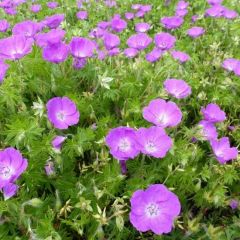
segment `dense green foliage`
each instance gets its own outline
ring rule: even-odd
[[[17,196],[5,201],[0,197],[0,239],[57,239],[163,239],[188,240],[203,239],[230,240],[240,238],[240,225],[239,210],[233,211],[229,206],[229,199],[239,199],[240,168],[239,159],[225,165],[220,165],[213,156],[208,143],[201,141],[192,144],[191,139],[199,133],[196,125],[201,119],[200,108],[211,102],[217,103],[227,113],[227,121],[217,125],[220,136],[229,136],[234,146],[238,146],[240,142],[239,118],[240,114],[240,79],[222,69],[221,65],[224,59],[231,57],[240,58],[240,20],[211,19],[202,17],[206,6],[205,0],[192,1],[184,25],[173,33],[178,39],[176,49],[187,52],[191,57],[191,61],[182,66],[168,54],[155,64],[146,63],[145,56],[141,55],[135,59],[128,59],[122,55],[102,61],[91,59],[83,70],[74,70],[71,65],[72,59],[58,65],[45,62],[42,58],[40,49],[34,46],[33,52],[21,60],[9,63],[10,67],[4,82],[0,87],[0,149],[11,146],[20,150],[29,163],[27,170],[18,181],[20,188]],[[109,150],[105,145],[104,138],[111,128],[128,125],[132,127],[151,126],[142,118],[142,109],[149,101],[158,97],[169,99],[163,89],[163,81],[168,77],[186,80],[192,88],[192,95],[184,100],[173,100],[181,107],[184,117],[182,122],[177,128],[169,129],[168,133],[174,141],[174,146],[164,159],[157,159],[140,156],[134,160],[127,162],[128,172],[126,176],[122,175],[118,162],[109,154]],[[134,229],[129,221],[128,215],[130,208],[129,199],[134,191],[145,188],[152,183],[163,183],[179,197],[182,207],[182,211],[171,234],[157,237],[150,232],[141,234]],[[108,19],[115,13],[124,13],[131,8],[132,0],[118,1],[118,8],[108,8],[100,2],[92,2],[88,9],[89,21],[78,21],[75,16],[77,11],[75,0],[59,1],[61,7],[49,11],[42,0],[43,10],[37,15],[30,12],[28,4],[20,7],[18,16],[7,16],[0,10],[0,15],[6,17],[12,25],[25,19],[41,20],[46,16],[55,13],[66,13],[66,19],[62,26],[66,31],[68,42],[72,36],[87,36],[89,30],[95,27],[97,22]],[[67,96],[76,103],[81,114],[79,125],[62,132],[53,128],[47,119],[45,104],[53,96]],[[142,1],[152,4],[154,9],[144,18],[153,26],[149,33],[152,37],[157,32],[164,31],[159,22],[161,17],[173,14],[176,1],[172,1],[169,7],[164,6],[164,0]],[[201,18],[196,25],[206,28],[206,34],[194,41],[186,36],[186,31],[192,24],[190,19],[193,14],[199,14]],[[61,153],[54,152],[50,142],[56,134],[68,134],[68,138],[64,144]],[[55,162],[56,174],[50,178],[45,175],[44,167],[49,158]],[[134,31],[134,22],[130,22],[127,29],[121,35],[121,49],[126,46],[126,40]],[[240,12],[239,1],[224,1],[225,5]],[[1,38],[9,36],[12,32],[0,33]],[[228,125],[235,125],[235,131],[229,131]],[[98,129],[92,128],[95,123]]]

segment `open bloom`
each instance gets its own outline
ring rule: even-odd
[[[146,60],[151,63],[153,63],[159,60],[163,54],[163,51],[160,49],[156,48],[155,47],[152,51],[146,54]]]
[[[162,184],[154,184],[149,186],[146,190],[139,190],[135,191],[130,200],[131,204],[130,221],[137,230],[141,232],[145,232],[150,230],[159,235],[171,232],[175,218],[180,214],[181,209],[181,205],[179,200],[177,196],[166,188],[166,186]]]
[[[66,139],[66,137],[62,136],[57,136],[51,141],[53,142],[51,142],[53,147],[56,151],[60,151],[61,149],[61,147],[63,143]]]
[[[139,52],[137,49],[133,48],[128,48],[124,50],[124,55],[129,58],[133,58],[136,57]]]
[[[217,18],[224,16],[223,15],[223,13],[225,9],[222,5],[217,4],[215,5],[214,5],[210,8],[205,11],[205,15],[210,17]]]
[[[95,44],[90,40],[86,38],[78,37],[73,37],[70,43],[70,50],[72,55],[77,58],[81,58],[92,57],[94,53],[95,48]]]
[[[58,2],[48,2],[47,5],[48,8],[53,9],[57,8],[58,6]]]
[[[88,12],[86,11],[79,11],[76,15],[79,20],[86,20],[88,17]]]
[[[122,32],[127,26],[127,22],[124,20],[120,18],[114,18],[111,20],[111,24],[110,22],[112,30],[114,30],[116,32]]]
[[[23,35],[15,35],[10,37],[1,39],[0,42],[0,58],[12,60],[16,60],[20,59],[31,52],[32,51],[33,39],[29,38],[27,38]]]
[[[191,88],[184,80],[172,79],[167,79],[164,83],[164,87],[167,92],[171,95],[179,99],[185,98],[191,94]]]
[[[173,58],[177,60],[181,63],[183,63],[187,62],[190,58],[190,56],[184,52],[178,51],[173,50],[172,52],[171,50],[171,54]]]
[[[27,160],[23,158],[22,154],[17,150],[11,147],[0,151],[0,189],[4,188],[5,187],[9,184],[15,182],[26,169],[28,164]]]
[[[17,192],[19,188],[18,185],[17,185],[13,183],[10,183],[4,187],[3,188],[3,193],[4,199],[5,201],[9,199],[14,196]]]
[[[139,150],[144,154],[155,157],[156,158],[161,158],[165,157],[165,156],[172,146],[172,141],[170,137],[168,136],[163,128],[155,126],[153,126],[149,128],[140,128],[137,132],[136,137],[137,135],[137,141]]]
[[[187,32],[188,35],[193,38],[196,38],[204,34],[205,32],[204,28],[200,27],[194,27],[190,28]]]
[[[53,124],[55,128],[62,129],[66,129],[70,126],[77,124],[79,121],[80,114],[74,102],[69,99],[68,97],[55,97],[51,99],[50,99],[47,104],[47,113],[49,121]]]
[[[202,107],[201,109],[201,113],[203,114],[205,120],[206,120],[210,122],[216,123],[217,122],[221,122],[225,120],[226,119],[226,115],[224,111],[222,111],[218,105],[213,103],[211,103],[207,105],[206,108]]]
[[[178,107],[174,102],[168,101],[168,102],[162,99],[155,99],[150,102],[148,106],[144,107],[143,112],[143,118],[148,121],[156,125],[164,128],[167,127],[174,127],[178,125],[181,122],[182,116],[181,110]]]
[[[135,26],[135,31],[139,33],[143,33],[148,31],[150,28],[151,27],[150,24],[142,22],[140,23],[136,23]]]
[[[139,149],[137,148],[136,137],[136,132],[134,129],[127,127],[118,127],[111,130],[106,137],[106,143],[109,148],[110,148],[110,152],[113,156],[114,157],[119,160],[123,160],[134,159],[139,153]]]
[[[119,46],[120,42],[120,38],[117,35],[109,33],[105,33],[107,34],[104,34],[103,41],[105,48],[108,50],[112,49]]]
[[[168,50],[174,47],[176,40],[176,38],[170,34],[168,33],[163,33],[165,32],[157,34],[156,34],[154,39],[156,47],[157,47],[162,50]]]
[[[217,130],[214,124],[214,123],[203,120],[199,122],[198,126],[200,126],[201,130],[200,134],[203,135],[200,137],[202,137],[206,140],[217,139],[218,135]]]
[[[46,26],[52,29],[52,28],[56,28],[59,27],[59,26],[63,20],[64,20],[65,16],[64,14],[54,14],[56,15],[48,16],[46,17],[43,22]]]
[[[145,33],[140,33],[133,35],[129,37],[127,41],[127,45],[131,48],[136,48],[134,49],[142,50],[148,47],[149,45],[152,41],[152,39]]]
[[[218,140],[216,139],[214,140],[213,138],[210,142],[212,149],[217,159],[220,164],[225,164],[226,162],[237,158],[238,154],[238,149],[235,147],[230,147],[229,137],[224,137]]]
[[[31,11],[34,13],[38,13],[40,10],[41,12],[42,6],[39,4],[35,4],[31,6]]]
[[[174,16],[170,17],[165,17],[161,19],[161,22],[163,26],[167,29],[174,29],[178,28],[182,25],[184,21],[182,17],[177,16]]]
[[[240,66],[240,61],[236,59],[232,58],[227,58],[229,59],[225,59],[223,62],[222,67],[228,71],[234,71],[239,64]]]
[[[4,78],[9,67],[9,65],[0,60],[0,84],[2,82]]]

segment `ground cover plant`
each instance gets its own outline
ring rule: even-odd
[[[238,151],[240,140],[240,49],[240,6],[237,0],[216,0],[180,1],[170,0],[132,1],[69,0],[57,2],[17,0],[0,0],[0,205],[0,239],[64,239],[144,239],[229,240],[240,239],[239,203],[240,199],[240,167]]]

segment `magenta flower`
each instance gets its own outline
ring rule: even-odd
[[[74,68],[79,70],[80,69],[84,68],[87,63],[87,59],[85,58],[74,58],[73,61],[73,66]]]
[[[16,195],[17,192],[19,188],[18,185],[17,185],[13,183],[10,183],[4,187],[3,188],[3,193],[4,199],[5,201],[9,199],[15,195]]]
[[[124,55],[129,58],[133,58],[137,56],[139,52],[137,49],[133,48],[128,48],[124,50]]]
[[[42,30],[43,25],[39,23],[27,20],[28,21],[25,21],[18,23],[13,27],[12,31],[13,35],[16,35],[21,34],[27,37],[32,38],[36,35],[35,34]]]
[[[177,98],[178,99],[180,99],[188,97],[191,93],[191,88],[184,80],[172,79],[167,79],[164,83],[164,87],[167,92],[171,95]]]
[[[22,154],[17,150],[11,147],[0,151],[0,189],[1,189],[5,187],[11,183],[14,183],[26,169],[28,165],[28,164],[27,160],[23,158]]]
[[[130,7],[134,10],[139,10],[140,9],[142,5],[140,4],[134,4]]]
[[[4,8],[4,12],[9,15],[13,15],[11,16],[17,15],[17,11],[15,7],[10,7],[8,8]]]
[[[131,204],[130,221],[137,230],[141,232],[145,232],[150,230],[159,235],[171,232],[175,218],[180,214],[181,209],[181,205],[179,200],[177,196],[166,188],[166,186],[162,184],[155,184],[149,186],[145,191],[141,190],[135,191],[130,200]]]
[[[95,44],[90,40],[86,38],[78,37],[73,37],[70,43],[70,50],[72,55],[77,58],[81,58],[92,57],[94,53],[95,49]]]
[[[40,10],[41,12],[42,6],[39,4],[35,4],[31,6],[31,11],[34,13],[38,13]]]
[[[189,3],[182,0],[178,2],[176,9],[182,10],[187,8],[189,4]]]
[[[49,176],[51,176],[55,174],[55,170],[54,163],[52,161],[48,161],[45,165],[44,167],[46,175]]]
[[[120,54],[120,49],[118,48],[115,48],[108,50],[108,52],[107,52],[109,56],[115,56],[119,54]]]
[[[42,56],[43,54],[43,59],[49,62],[53,63],[58,64],[65,61],[67,59],[69,52],[69,47],[65,43],[59,42],[61,43],[49,45],[44,48],[43,51]]]
[[[36,44],[37,45],[40,47],[45,47],[49,45],[52,45],[60,43],[63,39],[65,35],[65,31],[61,29],[53,29],[46,33],[40,33],[35,36]]]
[[[117,35],[110,33],[106,33],[105,35],[104,33],[103,41],[105,48],[108,50],[118,47],[120,44],[120,39]]]
[[[135,24],[135,31],[139,33],[143,33],[148,31],[150,28],[151,27],[150,24],[142,22],[143,23],[139,23]]]
[[[173,58],[177,60],[181,63],[184,63],[188,61],[189,59],[190,61],[190,56],[187,54],[183,52],[179,51],[177,51],[173,50],[172,52],[171,50],[171,54]]]
[[[223,11],[223,17],[227,18],[228,19],[233,19],[238,17],[238,13],[236,11],[225,8]]]
[[[181,122],[182,116],[181,110],[178,107],[174,102],[168,101],[168,102],[162,99],[155,99],[150,102],[148,106],[144,107],[143,112],[143,118],[149,122],[153,123],[157,126],[165,128],[168,127],[174,127],[178,125]]]
[[[152,41],[152,39],[145,33],[137,33],[139,34],[132,35],[132,36],[128,38],[127,43],[127,44],[130,48],[134,48],[140,50],[142,50],[148,47]]]
[[[10,25],[7,20],[3,19],[1,20],[0,21],[0,32],[5,32],[9,29]]]
[[[48,8],[53,9],[57,8],[58,6],[58,2],[48,2],[47,5]]]
[[[105,30],[109,27],[110,27],[111,23],[106,21],[102,21],[98,23],[97,26],[102,29]]]
[[[118,127],[111,130],[110,131],[106,137],[106,145],[110,148],[110,152],[113,156],[114,157],[119,160],[124,160],[133,159],[139,154],[139,150],[137,146],[136,137],[136,132],[134,129],[127,127]]]
[[[205,11],[205,15],[211,17],[217,18],[222,17],[224,9],[225,9],[223,6],[219,5],[213,5],[213,6]]]
[[[153,126],[149,128],[140,128],[137,132],[136,137],[137,135],[137,142],[139,150],[144,154],[147,155],[157,158],[162,158],[166,156],[167,152],[171,149],[172,145],[172,141],[170,137],[168,136],[163,128],[155,126]]]
[[[9,67],[9,65],[0,60],[0,83],[2,83],[4,78],[5,78],[6,73]]]
[[[130,12],[126,12],[128,13],[125,13],[125,18],[128,20],[132,20],[134,17],[134,13]]]
[[[53,147],[55,151],[60,152],[63,142],[68,138],[61,136],[56,136],[52,141],[52,143],[51,141]]]
[[[221,4],[223,0],[207,0],[207,2],[211,5],[220,5]]]
[[[88,12],[86,11],[79,11],[76,15],[79,20],[86,20],[88,17]]]
[[[146,12],[141,10],[140,10],[134,15],[139,18],[143,18],[144,17]]]
[[[203,114],[205,120],[215,123],[224,121],[226,119],[226,115],[224,111],[222,111],[218,105],[213,103],[211,103],[207,105],[206,108],[202,107],[201,109],[201,113]]]
[[[151,63],[153,63],[159,60],[163,54],[163,51],[160,49],[156,48],[155,47],[152,51],[146,54],[146,60]]]
[[[157,47],[162,50],[168,50],[174,47],[176,40],[176,38],[170,34],[168,33],[164,33],[165,32],[157,34],[156,34],[154,38],[155,43],[156,47]]]
[[[229,204],[232,209],[233,210],[234,210],[238,208],[239,204],[238,200],[234,199],[231,199],[229,203]]]
[[[140,8],[140,10],[146,13],[151,11],[152,9],[152,5],[141,5]]]
[[[218,135],[217,130],[214,124],[214,123],[203,120],[201,121],[200,121],[198,125],[201,127],[201,134],[205,141],[206,140],[217,139]]]
[[[223,68],[229,71],[234,71],[236,68],[238,64],[239,66],[240,62],[240,61],[236,59],[232,58],[231,58],[224,60],[224,61],[222,65]]]
[[[55,97],[51,99],[50,99],[47,104],[47,113],[49,121],[52,123],[55,128],[62,129],[66,129],[70,126],[77,124],[79,121],[80,114],[74,102],[72,101],[67,97]]]
[[[59,27],[59,26],[64,19],[65,19],[65,15],[63,14],[56,14],[45,18],[45,20],[43,22],[46,26],[52,29],[55,28]]]
[[[10,37],[1,39],[0,42],[0,58],[12,60],[17,60],[32,52],[33,39],[29,38],[27,38],[23,35],[15,35]]]
[[[174,16],[170,17],[165,17],[161,19],[161,22],[163,26],[167,29],[174,29],[178,28],[182,25],[184,21],[182,17],[177,16]]]
[[[127,22],[124,20],[120,18],[114,18],[111,20],[111,24],[110,22],[112,30],[114,30],[116,32],[122,32],[127,26]]]
[[[187,9],[177,9],[175,13],[175,15],[179,17],[183,17],[187,15],[188,11]]]
[[[198,20],[199,16],[197,15],[193,15],[191,18],[192,22],[194,23]]]
[[[224,137],[218,140],[212,139],[210,142],[212,149],[215,155],[215,156],[220,164],[225,164],[226,162],[237,158],[238,154],[238,149],[235,147],[230,147],[229,137]]]
[[[204,28],[200,27],[194,27],[190,28],[187,32],[187,33],[190,37],[195,38],[199,37],[205,33],[205,32]]]

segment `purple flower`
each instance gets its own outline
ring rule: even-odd
[[[139,34],[132,35],[132,36],[128,38],[127,43],[127,44],[130,48],[134,48],[139,50],[143,50],[143,49],[147,48],[152,41],[152,40],[147,34],[143,33],[137,33]]]
[[[108,55],[111,56],[115,56],[119,54],[120,54],[120,49],[118,48],[114,48],[109,50],[108,51]]]
[[[92,30],[91,31],[89,34],[89,37],[92,38],[99,38],[103,37],[106,32],[107,34],[106,30],[103,29],[99,27],[95,28]]]
[[[0,83],[2,83],[4,78],[5,78],[6,73],[9,67],[9,65],[0,60]]]
[[[214,123],[203,120],[201,121],[200,121],[198,125],[201,127],[201,134],[205,141],[206,140],[217,139],[218,135],[217,130],[214,124]]]
[[[127,26],[127,22],[124,20],[120,18],[114,18],[111,20],[111,24],[110,22],[112,30],[114,30],[116,32],[122,32]]]
[[[80,69],[84,68],[84,67],[87,63],[87,59],[85,58],[74,58],[73,63],[73,67],[76,69]]]
[[[70,126],[77,124],[79,121],[80,114],[74,102],[72,101],[67,97],[55,97],[51,99],[50,99],[47,104],[47,113],[49,121],[53,124],[55,128],[60,129],[66,129]]]
[[[112,0],[105,0],[105,5],[111,8],[116,6],[117,5],[116,1]]]
[[[223,17],[227,18],[228,19],[233,19],[237,17],[238,17],[238,13],[236,11],[225,8],[223,12]]]
[[[137,49],[133,48],[128,48],[124,50],[124,52],[125,56],[129,58],[133,58],[137,56],[138,52],[139,53]]]
[[[179,1],[177,5],[176,9],[182,10],[187,8],[189,4],[188,2],[183,1]]]
[[[52,29],[55,28],[59,27],[59,26],[63,20],[64,20],[65,16],[64,14],[57,14],[50,16],[46,17],[44,21],[43,22],[45,25]]]
[[[142,5],[140,4],[134,4],[130,7],[134,10],[139,10],[140,9]]]
[[[10,183],[4,187],[3,188],[3,193],[4,199],[5,201],[9,199],[15,195],[16,195],[17,192],[19,188],[18,185],[17,185],[13,183]]]
[[[160,49],[156,48],[155,47],[152,51],[147,54],[146,55],[146,60],[151,63],[153,63],[159,60],[163,54],[163,51]]]
[[[182,25],[184,21],[182,17],[177,16],[173,16],[171,17],[165,17],[161,19],[161,22],[166,29],[174,29],[178,28]]]
[[[176,40],[177,39],[173,36],[171,34],[162,32],[163,33],[156,34],[154,38],[155,43],[156,47],[157,47],[162,50],[168,50],[174,47]]]
[[[32,38],[34,37],[36,33],[42,30],[42,24],[35,22],[27,20],[28,21],[25,21],[18,23],[13,27],[12,31],[13,35],[16,35],[21,34],[27,37]]]
[[[63,62],[67,59],[69,52],[69,47],[65,43],[59,42],[58,44],[54,44],[46,46],[43,50],[43,59],[49,62],[57,64],[61,62]]]
[[[58,2],[48,2],[47,5],[48,8],[53,9],[57,8],[58,6]]]
[[[144,17],[146,12],[141,10],[140,10],[134,15],[139,18],[143,18]]]
[[[148,106],[144,107],[143,112],[143,118],[149,122],[153,123],[157,126],[165,128],[166,127],[174,127],[178,125],[181,122],[182,116],[181,110],[178,107],[174,102],[168,101],[168,102],[162,99],[155,99],[150,102]]]
[[[134,17],[134,13],[130,12],[126,12],[128,13],[125,13],[125,18],[128,20],[132,20]]]
[[[235,147],[230,147],[229,137],[224,137],[218,140],[216,139],[217,140],[212,139],[210,142],[212,149],[217,159],[220,164],[225,164],[226,162],[237,158],[238,154],[238,149]]]
[[[234,69],[234,71],[235,75],[240,76],[240,60],[239,62]]]
[[[1,39],[0,42],[0,58],[12,60],[17,60],[32,52],[33,39],[29,38],[27,38],[23,35],[15,35],[10,37]]]
[[[15,7],[11,7],[7,8],[4,8],[5,13],[9,15],[16,15],[17,13],[17,11]]]
[[[104,33],[103,41],[105,48],[108,50],[118,47],[120,43],[120,39],[117,35],[110,33],[106,33],[105,35]]]
[[[0,32],[5,32],[9,29],[10,25],[7,20],[3,19],[1,20],[0,21]]]
[[[184,80],[172,79],[167,79],[164,83],[164,87],[167,92],[171,95],[177,98],[178,99],[180,99],[188,97],[191,93],[191,88]]]
[[[148,31],[150,28],[150,24],[142,22],[143,23],[139,23],[135,24],[135,31],[139,33],[143,33]]]
[[[172,52],[171,50],[171,54],[173,58],[177,60],[181,63],[183,63],[187,62],[190,58],[191,57],[187,54],[183,52],[179,51],[177,51],[173,50]]]
[[[49,45],[52,45],[57,44],[61,42],[65,35],[65,31],[61,29],[53,29],[46,33],[40,33],[35,36],[36,44],[37,45],[40,47],[45,47]]]
[[[220,5],[221,4],[223,0],[207,0],[207,2],[211,5]]]
[[[44,170],[45,168],[45,172],[47,176],[51,176],[55,174],[55,172],[54,163],[52,161],[48,161],[45,165]]]
[[[183,17],[187,15],[188,11],[187,9],[177,9],[175,13],[176,16]]]
[[[145,191],[141,190],[135,191],[130,200],[131,204],[130,221],[137,230],[141,232],[145,232],[150,230],[159,235],[171,232],[175,218],[180,214],[181,209],[181,205],[179,200],[177,196],[166,188],[166,186],[162,184],[155,184],[149,186]]]
[[[95,48],[95,44],[90,40],[86,38],[78,37],[73,37],[70,43],[70,50],[72,55],[77,58],[81,58],[92,57],[94,53]]]
[[[225,9],[223,6],[219,5],[213,5],[213,6],[205,11],[205,15],[210,17],[219,18],[217,17],[222,17],[224,9]]]
[[[193,15],[191,19],[194,24],[198,19],[200,17],[197,15]]]
[[[239,66],[240,62],[240,61],[236,59],[232,58],[231,58],[224,60],[224,61],[222,65],[223,68],[229,71],[234,71],[236,68],[238,64]]]
[[[213,103],[211,103],[207,105],[206,108],[202,107],[201,110],[202,115],[203,113],[204,119],[205,120],[215,123],[224,121],[226,119],[226,115],[224,111],[222,111],[218,105]]]
[[[52,140],[52,144],[53,148],[57,151],[60,151],[61,149],[61,147],[63,143],[67,138],[63,136],[57,136]]]
[[[141,5],[140,8],[140,10],[146,13],[151,11],[152,9],[152,5]]]
[[[41,12],[42,6],[39,4],[35,4],[31,6],[31,11],[35,13],[38,13],[40,10]]]
[[[118,127],[111,130],[110,131],[106,137],[106,145],[110,148],[110,152],[113,156],[114,157],[119,160],[123,160],[134,159],[139,153],[139,151],[137,147],[136,138],[136,132],[134,129],[127,127]]]
[[[238,208],[239,204],[238,200],[234,199],[231,199],[229,203],[229,204],[232,209],[233,210],[234,210]]]
[[[149,128],[140,128],[137,132],[136,137],[137,135],[137,141],[138,147],[141,152],[146,155],[152,156],[156,158],[161,158],[165,157],[165,156],[172,146],[172,141],[170,137],[168,136],[163,128],[155,126],[153,126]]]
[[[111,23],[106,21],[102,21],[98,23],[97,26],[102,29],[106,30],[111,24]]]
[[[22,154],[17,150],[11,147],[0,151],[0,189],[1,189],[5,187],[9,184],[15,182],[26,169],[28,165],[28,164],[27,160],[23,158]]]
[[[88,17],[88,12],[86,11],[79,11],[76,15],[79,20],[86,20]]]
[[[204,34],[205,32],[204,28],[200,27],[193,27],[189,29],[188,29],[187,33],[190,37],[195,38],[196,38]]]

